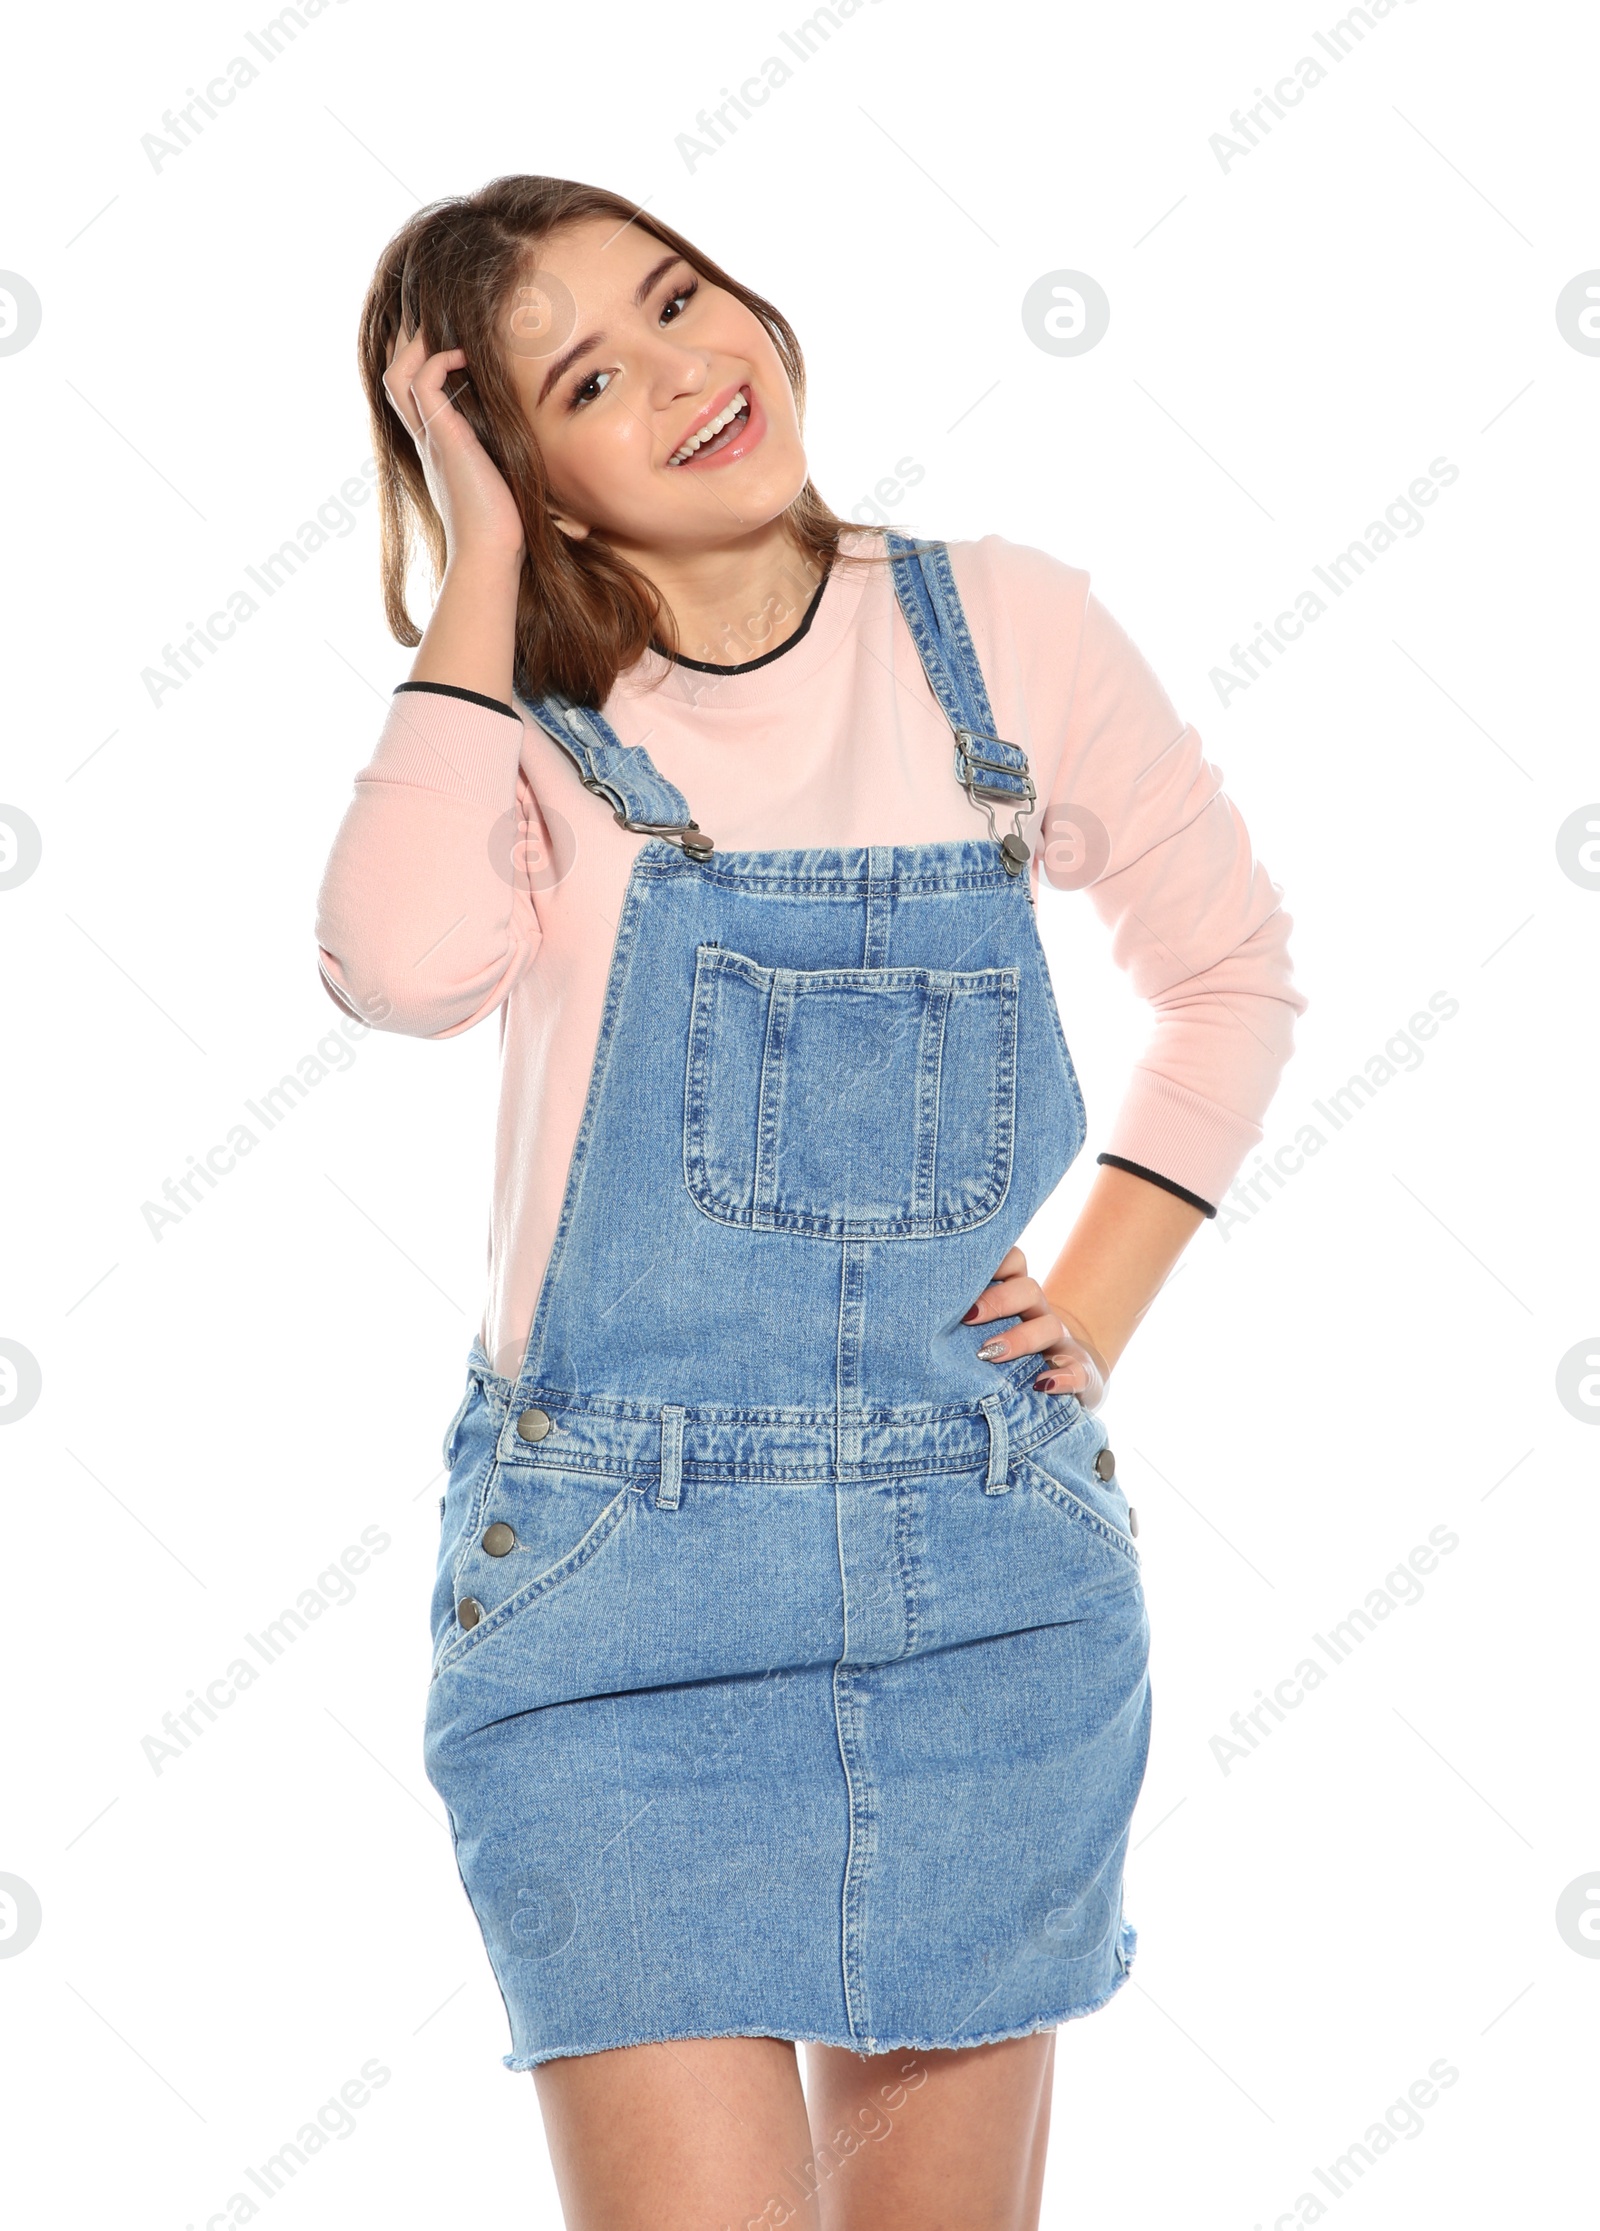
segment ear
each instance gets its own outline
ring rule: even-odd
[[[589,538],[591,528],[586,524],[552,513],[551,515],[554,525],[571,539],[578,541]]]

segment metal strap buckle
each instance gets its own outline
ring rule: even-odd
[[[990,834],[999,845],[1007,874],[1018,875],[1032,856],[1020,824],[1034,808],[1037,795],[1025,754],[1020,769],[978,753],[972,746],[981,741],[1008,743],[1004,738],[959,727],[955,730],[958,779],[970,800],[984,809]],[[993,808],[996,803],[1014,807],[1013,829],[1002,839],[997,830]],[[1008,776],[1021,790],[983,781],[975,769]],[[1020,753],[1019,746],[1007,745]]]
[[[658,824],[631,819],[618,808],[614,808],[614,816],[619,825],[629,830],[657,837],[676,844],[691,857],[704,858],[714,850],[714,841],[702,831],[692,819],[684,824]]]
[[[682,824],[652,823],[631,818],[618,791],[604,780],[590,772],[580,771],[580,780],[584,787],[609,803],[618,826],[674,843],[688,855],[697,859],[706,858],[714,849],[714,841],[702,832],[693,818]],[[582,707],[568,706],[565,710],[566,726],[581,738],[586,735],[587,719]]]
[[[580,779],[584,787],[608,802],[618,825],[631,831],[657,837],[676,844],[690,856],[699,859],[707,856],[714,850],[714,841],[700,830],[693,818],[682,824],[654,823],[630,818],[617,791],[602,779],[588,774],[581,774]]]

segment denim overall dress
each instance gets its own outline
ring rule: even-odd
[[[640,747],[625,747],[597,712],[548,699],[528,708],[626,827],[644,831],[617,927],[596,1054],[556,1233],[519,1374],[501,1377],[474,1341],[465,1396],[448,1433],[424,1758],[509,2017],[513,2071],[574,2054],[692,2036],[761,2035],[874,2051],[959,2047],[1041,2030],[1101,2006],[1124,1980],[1136,1941],[1122,1910],[1123,1856],[1149,1740],[1148,1632],[1137,1550],[1101,1422],[1069,1396],[1035,1392],[1036,1355],[995,1366],[975,1353],[995,1328],[961,1320],[1083,1144],[1085,1115],[1038,936],[1022,821],[1035,799],[1023,752],[994,737],[991,710],[944,548],[888,537],[899,606],[954,737],[954,775],[988,819],[968,840],[902,846],[720,851]]]

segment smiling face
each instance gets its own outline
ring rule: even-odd
[[[806,482],[807,469],[793,393],[775,345],[759,319],[728,291],[713,285],[641,227],[592,219],[557,232],[539,247],[537,278],[509,305],[509,368],[537,439],[559,521],[571,531],[598,530],[624,557],[685,556],[735,544],[783,514]]]

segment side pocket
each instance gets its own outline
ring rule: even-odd
[[[1076,1420],[1029,1451],[1021,1462],[1021,1474],[1035,1494],[1137,1569],[1141,1559],[1131,1536],[1129,1506],[1115,1475],[1101,1481],[1094,1468],[1097,1455],[1108,1445],[1105,1430],[1096,1413],[1080,1411]]]
[[[527,1613],[581,1573],[619,1531],[642,1496],[642,1482],[613,1475],[566,1474],[541,1467],[504,1469],[491,1465],[474,1506],[473,1517],[451,1569],[451,1596],[442,1633],[435,1631],[435,1677]],[[465,1628],[458,1623],[461,1598],[471,1599],[473,1623]],[[497,1522],[487,1530],[483,1521],[491,1516]]]

